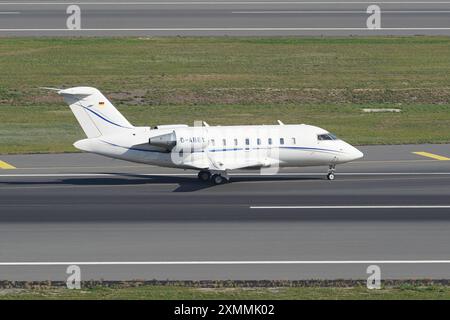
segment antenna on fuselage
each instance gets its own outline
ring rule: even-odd
[[[277,120],[278,124],[280,125],[284,125],[284,124],[281,120]]]

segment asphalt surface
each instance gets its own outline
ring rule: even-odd
[[[382,267],[382,278],[450,278],[450,207],[434,207],[450,205],[450,161],[439,161],[411,153],[419,150],[450,158],[450,145],[360,146],[365,155],[364,160],[339,166],[336,181],[325,181],[326,168],[285,169],[277,176],[259,176],[257,172],[235,173],[230,184],[215,186],[197,181],[195,172],[144,166],[87,154],[35,155],[0,156],[0,160],[15,166],[15,170],[0,170],[0,279],[17,280],[64,280],[66,265],[73,263],[80,264],[83,279],[171,279],[178,280],[223,279],[281,279],[342,278],[365,279],[367,265],[376,264]],[[263,209],[259,206],[302,206],[294,209],[280,208]],[[104,263],[108,265],[86,265],[82,263]],[[382,208],[376,206],[402,206]],[[33,265],[19,265],[25,262]]]
[[[413,3],[406,1],[395,1],[391,0],[376,2],[354,1],[321,1],[235,1],[151,1],[129,2],[116,0],[108,1],[83,1],[0,1],[0,36],[113,36],[132,35],[136,36],[177,35],[239,35],[243,36],[264,35],[423,35],[450,35],[450,2],[425,1]],[[381,9],[381,30],[367,30],[367,7],[372,4],[378,4]],[[72,4],[78,5],[81,10],[81,30],[67,30],[67,7]]]

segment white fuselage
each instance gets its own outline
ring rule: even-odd
[[[336,138],[323,129],[313,126],[301,124],[301,125],[218,126],[211,127],[165,126],[160,129],[152,129],[148,127],[137,127],[127,130],[122,130],[119,134],[107,135],[78,141],[74,144],[78,149],[99,154],[110,157],[135,162],[168,167],[203,169],[232,170],[242,168],[280,166],[278,167],[295,167],[333,165],[360,159],[364,155],[357,149],[344,141]],[[162,144],[148,143],[155,138],[164,142]],[[169,147],[163,147],[166,142]]]

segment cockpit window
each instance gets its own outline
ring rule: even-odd
[[[328,133],[326,134],[321,134],[317,136],[319,141],[328,140],[338,140],[338,139],[334,134]]]

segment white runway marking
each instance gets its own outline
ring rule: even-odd
[[[450,208],[450,205],[336,205],[336,206],[333,205],[329,206],[250,206],[249,209],[446,209]]]
[[[117,173],[61,173],[63,174],[55,173],[38,173],[34,174],[0,174],[0,178],[3,177],[96,177],[127,176],[127,175],[131,176],[135,175],[142,176],[189,176],[197,176],[197,173],[147,173],[143,174],[137,173],[123,173],[125,174]],[[376,176],[404,176],[411,175],[416,176],[439,175],[443,175],[445,176],[450,175],[450,172],[422,172],[424,173],[416,172],[376,172],[372,173],[368,172],[349,172],[345,173],[337,173],[338,176],[357,176],[361,175]],[[325,172],[312,172],[310,173],[280,173],[273,175],[260,175],[256,173],[233,173],[229,176],[241,176],[245,177],[249,176],[268,177],[272,176],[277,177],[314,176],[312,175],[325,175]]]
[[[41,167],[21,167],[16,169],[25,170],[44,170],[67,169],[78,169],[76,170],[85,169],[98,169],[102,170],[109,169],[132,168],[137,169],[144,168],[148,169],[158,167],[154,165],[124,165],[122,166],[106,166],[108,167],[102,166],[63,166]],[[352,162],[352,165],[358,164],[383,163],[410,163],[408,162],[417,163],[428,163],[439,162],[439,160],[429,159],[416,159],[412,160],[372,160],[356,161]]]
[[[17,168],[15,169],[26,170],[45,170],[66,169],[78,170],[85,169],[97,169],[101,170],[110,169],[122,169],[129,168],[140,169],[144,168],[149,169],[157,167],[153,165],[124,165],[122,166],[64,166],[42,167],[23,167]],[[428,160],[411,160],[414,161],[419,161],[423,162],[438,161],[436,160],[430,160],[426,159]]]
[[[115,177],[128,176],[132,177],[133,175],[146,176],[196,176],[197,174],[185,173],[173,174],[175,173],[162,174],[164,173],[152,174],[126,173],[122,175],[123,174],[117,173],[119,174],[113,173],[83,173],[77,174],[79,173],[58,174],[56,173],[54,174],[1,174],[0,177],[110,177],[114,176]]]
[[[361,27],[357,28],[350,27],[332,28],[327,27],[325,28],[315,28],[283,27],[251,27],[247,28],[231,27],[222,27],[218,28],[210,27],[204,28],[88,28],[76,30],[72,29],[38,28],[14,29],[12,28],[0,29],[0,32],[67,32],[76,33],[87,32],[110,31],[126,32],[149,31],[161,32],[165,31],[169,32],[178,31],[206,32],[211,31],[367,31],[371,32],[382,31],[443,31],[450,30],[450,27],[401,27],[370,29]]]
[[[336,264],[450,264],[450,260],[328,260],[313,260],[309,261],[297,260],[280,260],[276,261],[264,260],[259,261],[101,261],[97,262],[87,261],[50,262],[0,262],[0,266],[55,266],[78,265],[102,266],[109,265],[115,266],[127,265],[131,266],[146,265],[300,265],[319,264],[323,265]]]
[[[339,10],[333,11],[322,10],[316,11],[299,11],[294,10],[290,11],[232,11],[233,14],[337,14],[351,14],[355,13],[368,15],[366,11],[357,10],[349,11],[337,11]],[[421,13],[419,14],[426,13],[449,13],[450,11],[446,10],[439,10],[441,11],[433,10],[401,10],[395,11],[383,10],[382,13]]]
[[[362,4],[366,5],[375,4],[382,4],[386,5],[393,4],[399,5],[422,4],[450,4],[448,1],[371,1],[373,2],[367,1],[191,1],[187,1],[149,2],[142,1],[134,2],[81,2],[75,1],[70,3],[66,2],[0,2],[0,4],[9,5],[66,5],[70,4],[81,5],[271,5],[307,5],[334,4],[338,5],[343,4]]]
[[[20,12],[0,12],[0,15],[15,15],[20,14]]]
[[[138,184],[126,184],[110,185],[112,184],[107,185],[103,184],[104,185],[50,185],[30,186],[8,187],[1,187],[0,190],[17,190],[40,189],[38,190],[47,189],[58,189],[89,188],[93,189],[94,188],[105,188],[106,185],[109,188],[134,188],[146,186],[156,187],[179,186],[179,183],[151,183],[150,185]]]

